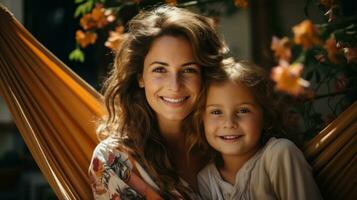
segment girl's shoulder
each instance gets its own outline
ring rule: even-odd
[[[276,139],[278,138],[272,138],[266,143],[262,157],[262,159],[264,162],[267,168],[271,168],[273,166],[277,166],[283,164],[291,164],[293,163],[298,164],[305,165],[306,161],[306,160],[301,150],[291,141],[287,139],[282,138]]]
[[[264,153],[273,155],[280,154],[297,152],[301,152],[297,146],[291,141],[287,139],[283,138],[272,138],[266,143]]]
[[[206,178],[210,175],[214,173],[216,170],[217,172],[217,169],[214,163],[213,162],[209,162],[211,163],[208,163],[205,167],[200,170],[197,176],[200,178],[206,179],[204,178]]]

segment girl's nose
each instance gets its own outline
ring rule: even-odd
[[[228,116],[225,118],[224,124],[224,128],[236,128],[238,127],[237,122],[236,116],[232,115]]]

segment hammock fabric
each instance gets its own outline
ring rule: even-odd
[[[102,96],[80,78],[45,48],[4,8],[0,6],[0,93],[4,99],[23,138],[39,167],[58,197],[62,199],[93,199],[92,194],[87,176],[87,172],[92,152],[98,141],[95,135],[95,120],[106,114]],[[356,139],[357,122],[357,102],[355,102],[305,146],[305,155],[314,168],[317,182],[325,199],[354,199],[357,195]]]
[[[91,153],[97,144],[97,139],[95,133],[95,120],[105,114],[105,109],[101,95],[94,90],[44,47],[4,8],[0,6],[0,91],[25,142],[39,167],[58,197],[62,199],[93,199],[87,173],[91,157]]]

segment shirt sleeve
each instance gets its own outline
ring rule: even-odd
[[[311,168],[305,159],[303,154],[291,141],[284,139],[278,139],[276,143],[272,144],[271,148],[266,150],[270,151],[269,152],[270,162],[270,166],[268,168],[273,189],[276,194],[278,199],[285,200],[303,200],[312,199],[310,200],[322,199],[320,192],[317,186],[313,177]]]
[[[127,179],[130,177],[132,166],[128,158],[128,156],[125,152],[115,151],[107,146],[105,142],[101,142],[95,149],[93,153],[92,159],[89,168],[89,176],[94,199],[102,200],[127,199],[145,199],[133,189],[126,184]]]

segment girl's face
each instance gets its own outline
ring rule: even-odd
[[[139,86],[145,89],[146,98],[152,109],[156,112],[159,122],[162,123],[168,122],[168,120],[181,121],[191,112],[201,89],[201,70],[199,65],[195,62],[190,44],[184,38],[169,36],[161,36],[154,41],[144,61],[144,67],[142,76],[139,79]]]
[[[260,142],[259,142],[263,125],[263,115],[262,108],[257,103],[249,88],[242,84],[229,81],[224,81],[226,82],[211,85],[208,89],[206,106],[204,114],[204,126],[206,139],[210,145],[224,156],[237,156],[252,157],[259,147]]]

